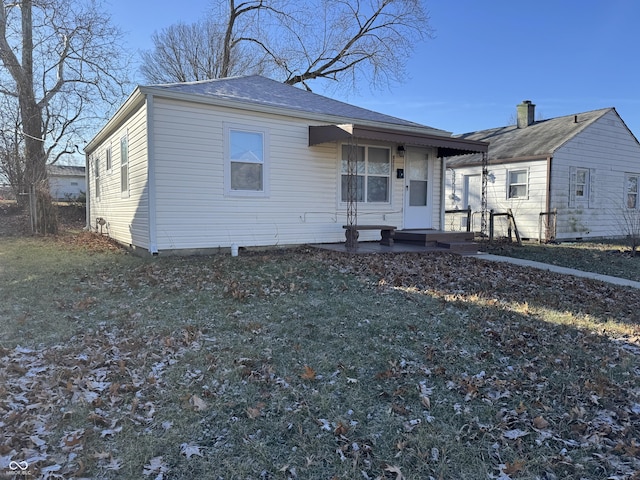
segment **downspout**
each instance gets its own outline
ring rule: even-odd
[[[551,172],[552,156],[547,157],[547,184],[546,207],[546,212],[550,212],[551,210]]]
[[[444,157],[440,157],[441,161],[441,181],[440,204],[440,230],[445,231],[445,216],[446,204],[445,206],[446,198],[445,192],[446,184],[446,157],[442,156]]]
[[[149,239],[149,252],[153,255],[158,255],[157,238],[156,198],[156,177],[155,154],[154,127],[153,123],[154,119],[154,103],[152,94],[146,94],[146,103],[147,107],[146,112],[147,144],[147,173],[148,195],[148,217]]]
[[[91,204],[91,187],[90,172],[91,174],[89,159],[89,155],[85,150],[85,178],[86,182],[85,205],[85,213],[86,221],[85,230],[91,231],[91,216],[90,212]]]

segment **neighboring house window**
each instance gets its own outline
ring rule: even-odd
[[[121,138],[120,145],[121,164],[120,168],[121,178],[121,194],[127,194],[129,190],[129,160],[128,141],[128,137],[126,136]]]
[[[391,165],[390,152],[389,148],[359,146],[355,148],[356,157],[352,160],[356,160],[356,201],[370,203],[390,203],[390,183]],[[348,187],[349,183],[348,166],[349,153],[352,147],[343,144],[341,151],[341,202],[349,202],[349,194]]]
[[[625,183],[626,185],[626,204],[627,208],[632,209],[638,209],[640,206],[638,202],[639,199],[638,194],[639,181],[640,175],[634,174],[627,174]]]
[[[582,200],[588,199],[589,171],[588,169],[578,168],[576,170],[575,195],[577,201]]]
[[[508,171],[508,199],[516,199],[527,198],[528,194],[528,172],[525,168],[525,170],[514,170]]]
[[[106,155],[105,153],[106,159],[106,170],[109,171],[112,169],[111,146],[106,149]]]
[[[570,180],[569,203],[569,207],[592,207],[595,203],[594,187],[595,179],[595,170],[593,169],[577,167],[570,167]]]
[[[96,198],[100,197],[100,176],[99,159],[96,155],[93,159],[94,166],[94,170],[95,192],[95,196]]]
[[[268,148],[268,134],[267,130],[249,129],[229,125],[225,126],[226,147],[225,192],[232,195],[267,196],[268,192],[268,163],[269,159]]]

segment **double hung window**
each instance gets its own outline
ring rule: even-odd
[[[391,168],[390,149],[381,147],[365,146],[352,147],[344,144],[341,150],[341,202],[348,202],[352,194],[357,202],[368,203],[390,203]],[[356,162],[353,171],[355,175],[355,191],[351,192],[349,188],[349,158],[351,154],[351,163]]]

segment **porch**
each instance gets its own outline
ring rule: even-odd
[[[379,242],[371,241],[357,242],[354,247],[347,247],[346,242],[327,244],[314,244],[313,247],[328,250],[356,254],[422,252],[445,252],[463,255],[474,255],[478,253],[479,245],[474,242],[474,232],[451,232],[429,229],[407,229],[395,231],[393,245],[384,245]]]

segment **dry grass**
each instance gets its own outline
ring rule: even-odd
[[[553,244],[526,243],[520,247],[514,244],[504,243],[487,244],[485,249],[491,253],[553,264],[560,266],[624,278],[640,282],[640,255],[633,256],[629,245],[620,240],[610,241],[569,242]]]
[[[0,446],[0,461],[28,461],[31,474],[54,478],[371,479],[526,479],[639,478],[640,362],[638,349],[640,293],[594,282],[446,255],[345,256],[308,249],[229,256],[141,259],[124,254],[102,240],[94,247],[95,237],[70,236],[54,242],[38,239],[0,238],[0,287],[5,300],[0,308],[2,371],[0,417],[5,435]]]

